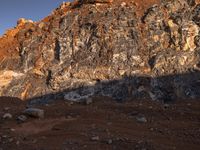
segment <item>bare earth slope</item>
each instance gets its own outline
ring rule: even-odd
[[[77,104],[70,104],[69,102],[59,101],[56,102],[47,106],[37,106],[45,110],[45,118],[43,119],[28,118],[24,123],[17,123],[16,119],[25,108],[26,104],[23,102],[16,99],[0,98],[0,113],[1,117],[5,113],[11,113],[14,118],[6,120],[0,119],[0,148],[4,150],[91,150],[95,149],[100,150],[168,150],[200,150],[200,110],[199,101],[179,101],[172,105],[164,105],[147,100],[149,101],[134,101],[123,103],[118,103],[115,101],[104,98],[95,98],[95,101],[91,105]],[[136,118],[142,119],[139,117],[145,117],[147,122],[139,122]]]

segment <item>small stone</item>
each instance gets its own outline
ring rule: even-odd
[[[153,106],[149,106],[149,109],[153,109]]]
[[[126,7],[124,6],[128,5],[124,2],[122,2],[121,5],[122,7]]]
[[[21,115],[17,117],[17,121],[21,122],[25,122],[27,119],[28,118],[24,115]]]
[[[32,141],[33,144],[37,143],[37,140],[35,139],[33,140]]]
[[[11,108],[9,107],[5,107],[4,110],[7,111]]]
[[[11,119],[12,117],[13,116],[9,113],[7,113],[3,115],[3,119]]]
[[[7,135],[3,135],[2,138],[8,138],[8,136]]]
[[[23,112],[26,116],[27,115],[33,117],[40,118],[44,118],[44,110],[36,108],[29,108],[27,109]]]
[[[67,119],[72,119],[73,117],[69,115],[68,114]]]
[[[154,131],[154,128],[150,128],[150,131]]]
[[[74,102],[72,100],[70,103],[69,101],[69,105],[74,105]]]
[[[99,141],[100,137],[99,139],[99,136],[95,136],[90,139],[93,141]]]
[[[9,140],[10,143],[14,141],[13,140],[15,139],[11,138]]]
[[[12,128],[9,130],[13,132],[16,130]]]
[[[85,104],[88,105],[92,104],[93,102],[92,98],[89,98],[85,100]]]
[[[164,104],[164,109],[167,109],[171,106],[169,104]]]
[[[43,22],[39,23],[38,27],[42,29],[44,26],[45,28],[45,24],[46,23]]]
[[[112,139],[110,139],[106,142],[109,144],[112,144],[113,143]]]
[[[147,121],[146,117],[143,115],[138,115],[136,118],[136,120],[140,123],[146,123]]]
[[[19,145],[21,143],[18,141],[17,140],[16,145]]]
[[[33,21],[31,20],[27,20],[24,18],[20,18],[17,22],[17,24],[18,26],[23,25],[26,23],[33,23]]]

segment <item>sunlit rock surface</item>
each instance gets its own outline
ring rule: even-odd
[[[84,99],[91,96],[109,96],[119,100],[125,100],[131,98],[135,99],[172,100],[179,99],[196,98],[200,97],[200,61],[199,57],[200,53],[200,4],[199,0],[162,0],[115,0],[95,1],[83,0],[70,3],[63,3],[60,7],[53,11],[51,15],[38,22],[34,22],[21,19],[18,22],[18,26],[6,32],[4,36],[0,39],[0,95],[18,97],[22,99],[33,99],[46,101],[47,99],[62,98],[74,101]]]

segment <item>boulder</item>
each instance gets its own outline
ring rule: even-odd
[[[44,118],[44,110],[36,108],[29,108],[25,110],[22,112],[26,115],[27,115],[31,117],[40,118],[40,119]]]

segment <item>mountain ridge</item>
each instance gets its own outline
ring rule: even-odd
[[[170,1],[166,0],[162,1],[158,0],[128,0],[104,1],[83,1],[65,2],[58,8],[53,11],[50,15],[38,22],[33,22],[29,20],[20,19],[17,26],[13,29],[7,31],[0,39],[0,80],[2,84],[0,86],[0,96],[7,96],[18,97],[22,99],[27,99],[67,90],[61,97],[71,100],[76,100],[95,95],[110,96],[114,98],[119,97],[125,99],[128,95],[135,98],[143,92],[148,97],[155,100],[161,100],[168,95],[173,95],[168,99],[187,98],[196,98],[200,96],[198,89],[199,56],[200,36],[199,21],[200,5],[198,0],[176,0]],[[109,84],[104,87],[91,87],[98,82],[102,83],[111,81],[118,80],[116,84]],[[183,74],[191,72],[198,72],[190,77],[176,77],[176,74]],[[149,81],[140,81],[140,76],[150,77]],[[173,75],[173,77],[163,81],[159,77]],[[122,88],[126,91],[121,94]]]

